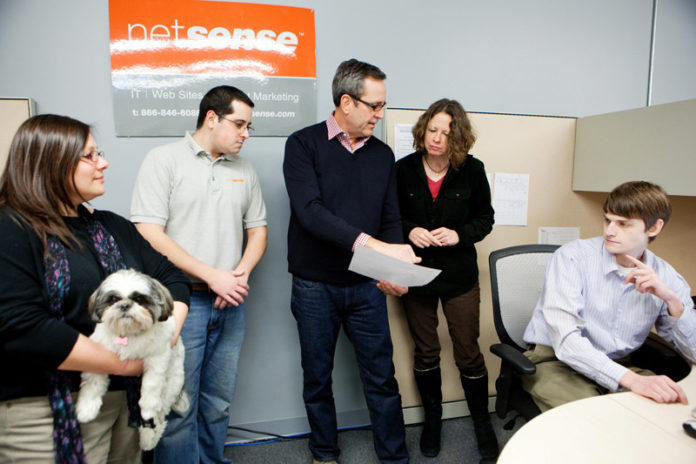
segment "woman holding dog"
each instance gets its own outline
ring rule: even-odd
[[[398,191],[404,234],[415,247],[416,254],[422,258],[422,265],[443,270],[436,279],[426,286],[410,288],[402,300],[410,330],[415,343],[414,374],[425,412],[425,421],[420,443],[422,455],[433,457],[439,453],[442,409],[442,403],[437,306],[441,302],[453,344],[455,362],[461,374],[461,381],[473,420],[479,450],[483,458],[494,459],[498,453],[498,444],[488,416],[488,379],[486,367],[477,342],[479,331],[479,293],[477,257],[474,245],[491,232],[494,219],[489,186],[482,162],[467,153],[476,140],[465,110],[457,101],[442,99],[434,103],[422,114],[412,130],[416,152],[398,161],[396,165]]]
[[[4,372],[0,379],[0,462],[53,463],[109,462],[127,463],[140,462],[137,429],[128,426],[128,409],[124,387],[128,377],[142,374],[142,361],[123,361],[114,353],[88,338],[95,326],[87,311],[87,299],[107,275],[121,268],[134,268],[157,279],[169,289],[175,301],[174,313],[179,331],[187,313],[189,294],[188,279],[163,256],[150,247],[129,221],[113,213],[88,209],[82,204],[104,194],[104,171],[109,165],[93,139],[88,125],[65,116],[39,115],[25,121],[14,136],[0,184],[0,352]],[[79,389],[81,371],[114,375],[99,415],[93,422],[77,425],[74,409],[75,394]]]

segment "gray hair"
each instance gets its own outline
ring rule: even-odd
[[[347,94],[352,97],[361,98],[363,91],[363,80],[368,77],[377,80],[382,81],[386,79],[386,74],[377,67],[368,63],[359,61],[355,58],[342,62],[337,69],[332,84],[332,93],[335,106],[339,106],[342,95]]]

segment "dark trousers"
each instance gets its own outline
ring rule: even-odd
[[[455,362],[461,373],[467,377],[476,378],[486,374],[486,367],[477,340],[479,336],[479,318],[480,292],[478,282],[472,289],[463,294],[447,298],[442,298],[428,295],[424,296],[407,294],[402,297],[402,301],[411,334],[415,343],[414,366],[416,370],[427,370],[438,366],[440,362],[440,345],[437,331],[438,321],[437,311],[438,301],[442,302],[443,312],[447,321],[449,333],[452,340]]]
[[[309,281],[293,276],[291,307],[297,323],[301,349],[304,385],[303,396],[311,431],[309,447],[316,460],[335,460],[340,453],[337,442],[337,424],[331,377],[338,334],[341,326],[354,347],[373,430],[375,450],[381,462],[408,463],[408,455],[405,444],[405,434],[401,402],[392,359],[393,351],[389,329],[385,297],[373,282],[345,286]]]

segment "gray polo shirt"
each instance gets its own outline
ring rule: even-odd
[[[165,233],[192,256],[215,268],[222,269],[235,269],[241,257],[245,229],[266,225],[266,210],[256,172],[248,161],[236,155],[224,155],[213,161],[212,156],[203,150],[187,131],[185,138],[173,143],[154,148],[145,157],[137,177],[131,205],[131,218],[133,222],[151,223],[165,226]]]

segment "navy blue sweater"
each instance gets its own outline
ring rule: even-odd
[[[403,243],[403,237],[396,190],[394,156],[390,147],[372,136],[363,147],[351,154],[336,138],[329,140],[326,121],[296,131],[287,139],[283,167],[286,188],[290,199],[291,213],[288,235],[288,254],[289,272],[303,279],[335,284],[351,284],[369,280],[347,270],[352,254],[351,248],[361,231],[388,243]]]

